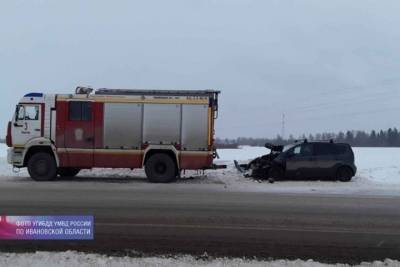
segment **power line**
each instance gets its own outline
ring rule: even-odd
[[[337,92],[341,90],[330,91],[331,95],[327,94],[325,95],[329,97],[328,101],[324,99],[318,99],[323,102],[313,101],[308,101],[309,104],[302,102],[303,105],[295,106],[291,106],[290,109],[291,110],[305,111],[318,109],[337,108],[338,105],[360,104],[374,102],[379,98],[383,98],[382,101],[388,99],[392,99],[394,95],[399,94],[400,91],[389,88],[384,89],[380,87],[378,92],[373,92],[358,94],[354,91],[350,91],[348,92],[355,95],[351,97],[341,94]],[[285,101],[288,102],[288,100],[284,99],[279,101],[270,101],[264,105],[255,105],[245,108],[248,110],[262,110],[263,112],[274,111],[278,109],[274,104],[278,103],[280,104]],[[309,100],[317,94],[303,94],[307,96],[307,100]],[[376,88],[376,86],[374,87],[370,86],[369,88]],[[349,90],[349,88],[344,89]]]
[[[363,98],[349,99],[334,101],[330,103],[326,102],[322,104],[311,105],[307,107],[305,106],[301,108],[295,108],[292,110],[296,110],[304,112],[314,111],[317,109],[330,109],[334,108],[336,109],[338,108],[351,106],[353,107],[357,105],[373,103],[377,104],[381,102],[391,100],[395,100],[395,96],[400,94],[393,94],[391,91],[390,93],[382,94],[368,95]]]
[[[300,120],[304,122],[307,121],[316,121],[334,117],[353,116],[362,116],[376,114],[389,111],[400,111],[400,107],[391,107],[393,108],[388,108],[371,110],[362,112],[348,112],[331,114],[323,115],[325,116],[307,117],[303,118],[299,117],[291,117],[291,121],[298,121]],[[224,130],[229,129],[247,128],[251,127],[254,128],[261,129],[266,127],[265,123],[246,123],[248,124],[244,124],[232,125],[227,127],[223,127]],[[286,127],[286,115],[280,122],[275,120],[268,123],[269,126],[273,125],[277,125],[275,126],[281,125],[282,129],[283,130],[287,130],[283,128],[284,125],[286,129]]]
[[[390,90],[384,91],[380,90],[379,92],[374,92],[369,94],[357,95],[356,92],[352,92],[355,96],[351,97],[353,98],[347,97],[342,97],[344,96],[332,98],[334,97],[332,97],[327,101],[313,104],[309,105],[305,105],[294,107],[292,108],[298,110],[317,108],[320,108],[329,107],[333,105],[339,105],[343,103],[354,103],[359,102],[363,103],[371,101],[376,100],[376,98],[384,97],[385,98],[390,98],[397,93],[399,92],[392,89],[388,89]]]

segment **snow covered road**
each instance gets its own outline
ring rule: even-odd
[[[285,259],[311,259],[322,261],[354,263],[365,261],[383,260],[387,258],[399,260],[400,250],[400,197],[379,197],[344,195],[289,194],[242,192],[233,192],[213,184],[208,184],[190,187],[186,184],[161,184],[157,185],[140,182],[135,183],[89,182],[62,182],[41,183],[33,182],[0,183],[0,201],[3,214],[26,214],[37,215],[70,214],[91,215],[95,217],[95,242],[22,242],[4,241],[0,242],[0,251],[19,252],[31,252],[43,250],[59,251],[74,250],[103,253],[118,252],[118,256],[126,256],[124,252],[131,249],[152,255],[171,255],[182,254],[201,255],[206,252],[215,257],[253,257]]]

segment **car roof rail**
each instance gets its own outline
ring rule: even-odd
[[[324,140],[313,140],[313,142],[321,142],[334,143],[334,139],[328,139]]]
[[[294,140],[294,143],[302,143],[300,142],[304,143],[308,143],[308,140],[306,139],[297,139],[299,140]]]

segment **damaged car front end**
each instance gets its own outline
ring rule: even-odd
[[[266,179],[271,178],[271,171],[273,168],[280,161],[274,161],[284,150],[290,149],[293,145],[286,146],[270,144],[266,142],[265,147],[270,150],[270,153],[256,158],[252,160],[246,164],[240,164],[235,160],[234,162],[236,167],[240,172],[244,174],[245,177],[251,177],[257,179]]]

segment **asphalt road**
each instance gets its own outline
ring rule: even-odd
[[[243,192],[233,192],[216,185],[173,184],[163,185],[140,182],[130,183],[124,180],[116,183],[105,180],[79,180],[43,183],[21,181],[0,183],[0,214],[9,215],[95,215],[95,241],[0,241],[0,250],[7,251],[62,250],[71,249],[121,255],[135,254],[132,250],[153,254],[186,253],[200,255],[206,252],[213,256],[241,256],[265,258],[313,259],[325,262],[341,262],[354,263],[388,258],[400,260],[400,197],[377,197],[305,194],[307,195]]]

